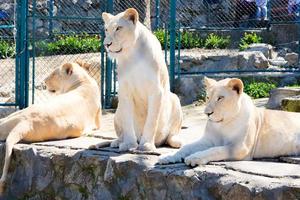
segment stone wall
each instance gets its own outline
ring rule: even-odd
[[[53,199],[91,200],[128,199],[202,199],[211,200],[215,199],[248,200],[254,199],[267,200],[286,200],[299,198],[300,192],[299,174],[300,166],[296,164],[259,162],[222,162],[210,164],[193,169],[182,164],[175,164],[163,166],[155,165],[158,157],[154,155],[121,154],[105,149],[99,151],[80,149],[71,149],[33,145],[20,145],[16,146],[10,171],[10,179],[4,199],[44,200]],[[1,161],[4,153],[1,147]]]

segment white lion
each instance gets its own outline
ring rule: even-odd
[[[59,94],[46,102],[32,105],[25,109],[12,114],[0,121],[0,140],[6,140],[6,146],[5,161],[2,176],[0,180],[0,191],[3,192],[4,187],[7,176],[10,161],[13,147],[18,141],[32,142],[36,142],[57,139],[62,139],[81,136],[84,131],[88,131],[92,129],[100,127],[101,110],[100,97],[100,91],[95,80],[88,75],[85,69],[81,68],[86,66],[81,62],[78,63],[67,63],[53,71],[45,80],[48,91]],[[78,66],[82,63],[82,67]]]
[[[280,111],[270,110],[255,107],[251,99],[247,94],[243,93],[243,84],[241,80],[236,78],[230,79],[225,79],[218,82],[212,79],[205,78],[208,98],[205,113],[209,116],[203,137],[195,142],[184,146],[174,154],[170,155],[162,155],[159,160],[160,164],[179,162],[184,159],[185,163],[192,166],[204,164],[212,161],[231,160],[250,160],[254,158],[269,157],[275,157],[285,155],[300,154],[300,113],[296,113]]]
[[[182,112],[179,99],[176,95],[170,92],[169,77],[160,44],[156,37],[143,25],[139,21],[139,16],[135,9],[131,8],[114,16],[108,13],[103,13],[102,17],[105,23],[105,27],[106,37],[104,43],[109,56],[116,59],[118,66],[117,73],[118,71],[119,92],[118,90],[119,103],[114,120],[115,128],[118,138],[110,144],[113,147],[119,147],[119,151],[124,151],[137,148],[140,150],[155,150],[156,146],[162,145],[165,142],[174,147],[180,147],[181,143],[175,136],[181,130],[182,116]]]

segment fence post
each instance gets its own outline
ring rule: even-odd
[[[49,21],[49,28],[48,26],[49,32],[49,36],[50,40],[53,40],[54,36],[53,35],[53,22],[52,18],[54,15],[53,11],[54,9],[54,5],[53,7],[54,1],[55,0],[49,0],[49,18],[50,16]]]
[[[155,29],[156,31],[159,27],[160,21],[159,22],[160,18],[160,0],[156,0],[155,5],[155,15],[156,13],[155,19],[156,17],[155,22]]]
[[[112,86],[112,72],[113,74],[112,60],[107,56],[106,55],[105,79],[105,108],[109,108],[111,106],[111,102]],[[106,11],[109,13],[113,13],[113,7],[114,1],[112,0],[108,0],[107,2],[107,6]]]
[[[17,26],[16,49],[16,73],[18,73],[16,77],[16,90],[18,90],[18,94],[17,103],[20,109],[22,109],[28,106],[29,102],[29,66],[28,41],[27,19],[28,9],[28,0],[18,0],[18,4],[17,6],[18,10],[17,15]]]
[[[170,5],[170,43],[170,65],[169,69],[170,75],[170,82],[171,90],[174,91],[175,72],[175,57],[176,39],[176,0],[171,0]]]

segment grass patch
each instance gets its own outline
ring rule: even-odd
[[[0,39],[0,58],[3,59],[11,57],[15,57],[15,44],[13,42],[4,40],[2,39]]]
[[[224,49],[229,47],[231,41],[230,36],[221,36],[213,33],[209,34],[206,38],[200,36],[199,33],[195,32],[183,31],[180,36],[180,47],[182,49],[202,48],[211,49]],[[154,34],[160,42],[163,49],[164,49],[166,45],[168,49],[170,46],[170,41],[169,34],[166,38],[164,29],[160,29],[156,31],[154,31]],[[176,48],[178,48],[179,46],[179,36],[177,32],[175,44]]]
[[[100,48],[101,44],[100,37],[96,35],[90,35],[84,34],[82,35],[70,35],[66,36],[64,35],[60,35],[56,36],[54,40],[49,42],[45,41],[42,41],[36,42],[36,53],[38,56],[51,55],[72,54],[87,53],[91,53],[100,52]]]
[[[275,83],[257,82],[252,82],[248,83],[244,83],[244,92],[248,94],[250,96],[255,99],[260,98],[264,98],[269,97],[270,93],[271,90],[277,87]]]
[[[67,54],[93,53],[100,52],[101,44],[101,40],[99,35],[89,35],[85,33],[81,34],[76,34],[64,35],[58,34],[51,40],[35,41],[35,52],[36,56],[62,55]],[[180,49],[204,48],[209,49],[222,49],[226,48],[230,45],[231,41],[230,36],[221,36],[214,33],[209,34],[206,38],[201,36],[196,32],[186,31],[182,31],[180,37],[180,42],[179,40],[179,36],[177,31],[175,44],[177,49],[180,45]],[[15,47],[14,43],[0,39],[0,58],[15,57]],[[163,49],[165,48],[165,42],[168,49],[170,46],[170,38],[168,34],[165,38],[165,32],[162,28],[154,32],[154,34],[158,39]]]
[[[263,42],[262,41],[262,38],[255,33],[244,33],[244,35],[241,39],[239,45],[239,49],[242,51],[248,48],[250,44],[259,43]]]
[[[230,41],[230,36],[222,37],[224,36],[219,36],[213,33],[212,33],[210,34],[209,34],[205,41],[204,47],[208,49],[224,49],[228,47],[230,43],[231,39]]]

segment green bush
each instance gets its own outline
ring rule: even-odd
[[[1,39],[0,42],[0,58],[3,59],[9,57],[14,57],[15,55],[15,45],[11,42],[6,41]]]
[[[199,48],[203,48],[204,46],[204,41],[197,33],[193,32],[182,32],[180,39],[181,39],[180,47],[183,49]],[[176,47],[178,47],[178,41],[176,41]]]
[[[159,29],[155,31],[154,30],[154,35],[156,36],[160,43],[163,49],[164,49],[165,45],[165,33],[164,29]],[[169,48],[169,41],[170,41],[168,37],[168,41],[167,43]]]
[[[253,98],[260,98],[269,97],[269,94],[272,89],[276,88],[276,85],[273,83],[257,82],[253,82],[251,83],[245,83],[244,92],[246,93]]]
[[[210,34],[209,34],[205,41],[204,47],[208,49],[223,49],[228,47],[230,43],[231,39],[230,41],[230,36],[225,37],[216,35],[217,34],[212,33]]]
[[[223,49],[228,47],[230,43],[230,38],[229,36],[225,37],[219,36],[213,33],[209,35],[206,39],[201,37],[198,33],[194,32],[182,31],[180,37],[180,47],[181,49],[202,48],[214,49],[218,48]],[[155,30],[154,34],[158,39],[163,49],[165,48],[165,33],[163,29],[160,29],[156,31]],[[177,32],[176,39],[176,48],[178,48],[179,42],[178,38],[178,34]],[[170,39],[168,34],[167,43],[167,48],[171,47],[170,46]]]
[[[100,50],[100,39],[98,36],[80,35],[72,35],[64,36],[60,35],[55,38],[54,41],[49,42],[41,41],[36,43],[36,49],[37,55],[52,55],[67,54],[88,53],[95,52],[99,52]]]
[[[197,33],[193,32],[189,32],[183,31],[185,32],[181,32],[180,38],[180,48],[182,49],[201,48],[202,48],[204,43],[203,40]],[[154,31],[154,34],[157,38],[161,44],[162,48],[165,49],[165,31],[162,29],[158,29],[160,30]],[[178,48],[179,46],[179,36],[177,32],[175,44],[176,48]],[[170,38],[168,34],[167,39],[167,48],[171,47],[170,46]]]
[[[259,43],[263,42],[262,41],[262,38],[255,33],[245,33],[243,37],[241,39],[239,45],[240,50],[244,50],[248,48],[250,44]]]

